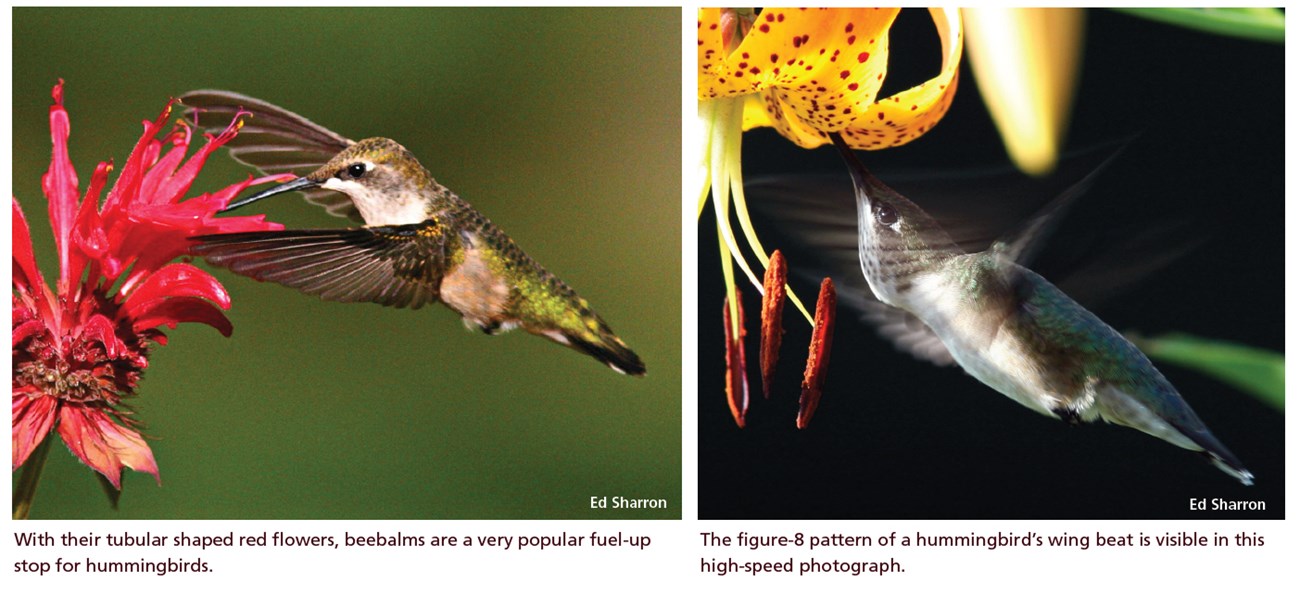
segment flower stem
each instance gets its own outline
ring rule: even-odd
[[[13,493],[13,520],[24,520],[28,518],[32,502],[51,445],[54,432],[49,432],[42,441],[29,456],[23,467],[23,471]]]

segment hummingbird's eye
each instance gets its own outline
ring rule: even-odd
[[[898,218],[896,211],[893,206],[883,202],[878,202],[874,207],[874,211],[877,222],[886,226],[890,226],[897,222]]]
[[[363,163],[355,163],[347,167],[347,171],[348,175],[355,179],[355,178],[359,178],[365,174],[366,170],[366,165]]]

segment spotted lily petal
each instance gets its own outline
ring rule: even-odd
[[[863,115],[857,116],[843,132],[845,140],[855,149],[882,149],[906,144],[932,129],[946,113],[956,92],[958,70],[963,46],[963,28],[959,10],[930,8],[929,12],[936,26],[943,54],[940,74],[921,84],[887,98],[880,99]],[[824,136],[819,143],[829,143]]]
[[[888,62],[888,30],[899,9],[794,9],[768,8],[763,11],[742,43],[729,53],[724,49],[720,9],[701,9],[697,46],[699,65],[699,99],[761,94],[746,99],[744,129],[770,125],[800,146],[811,148],[828,143],[824,132],[842,132],[855,149],[876,149],[905,144],[933,127],[946,111],[953,97],[962,45],[962,24],[956,9],[930,9],[943,47],[943,61],[940,74],[927,82],[885,99],[877,99]]]
[[[1048,174],[1054,168],[1076,86],[1081,58],[1085,13],[1083,9],[1060,8],[1042,9],[981,8],[962,10],[967,27],[967,46],[970,64],[980,91],[1013,161],[1024,172],[1036,175]]]

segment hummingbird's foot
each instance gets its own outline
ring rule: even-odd
[[[462,321],[465,327],[469,330],[477,330],[486,335],[493,336],[512,330],[518,326],[518,322],[490,319],[472,319],[468,317],[463,317]]]
[[[1053,409],[1053,413],[1061,420],[1073,426],[1078,426],[1082,425],[1084,421],[1079,412],[1072,408],[1068,407]]]

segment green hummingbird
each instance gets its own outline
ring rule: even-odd
[[[238,137],[228,145],[234,158],[267,173],[310,171],[301,177],[231,203],[223,213],[281,193],[299,191],[332,213],[364,224],[360,227],[209,235],[198,237],[191,251],[214,264],[257,280],[276,282],[329,301],[377,303],[400,308],[418,308],[438,300],[461,315],[465,324],[492,335],[517,327],[591,356],[620,373],[641,376],[647,371],[643,362],[575,291],[524,252],[510,237],[448,188],[436,182],[428,170],[403,145],[382,136],[354,142],[274,104],[228,91],[198,90],[181,96],[196,122],[200,116],[228,122],[241,112],[252,112]]]
[[[1028,229],[976,253],[964,252],[934,218],[871,174],[837,133],[829,136],[841,153],[852,176],[858,213],[858,259],[873,295],[889,309],[873,314],[882,332],[917,355],[941,364],[954,362],[976,379],[1032,410],[1073,423],[1102,420],[1136,429],[1178,446],[1205,454],[1214,465],[1246,485],[1253,485],[1253,475],[1207,428],[1167,379],[1135,345],[1038,274],[1020,264],[1045,226],[1060,216],[1060,207],[1070,196],[1063,197],[1029,222]]]

